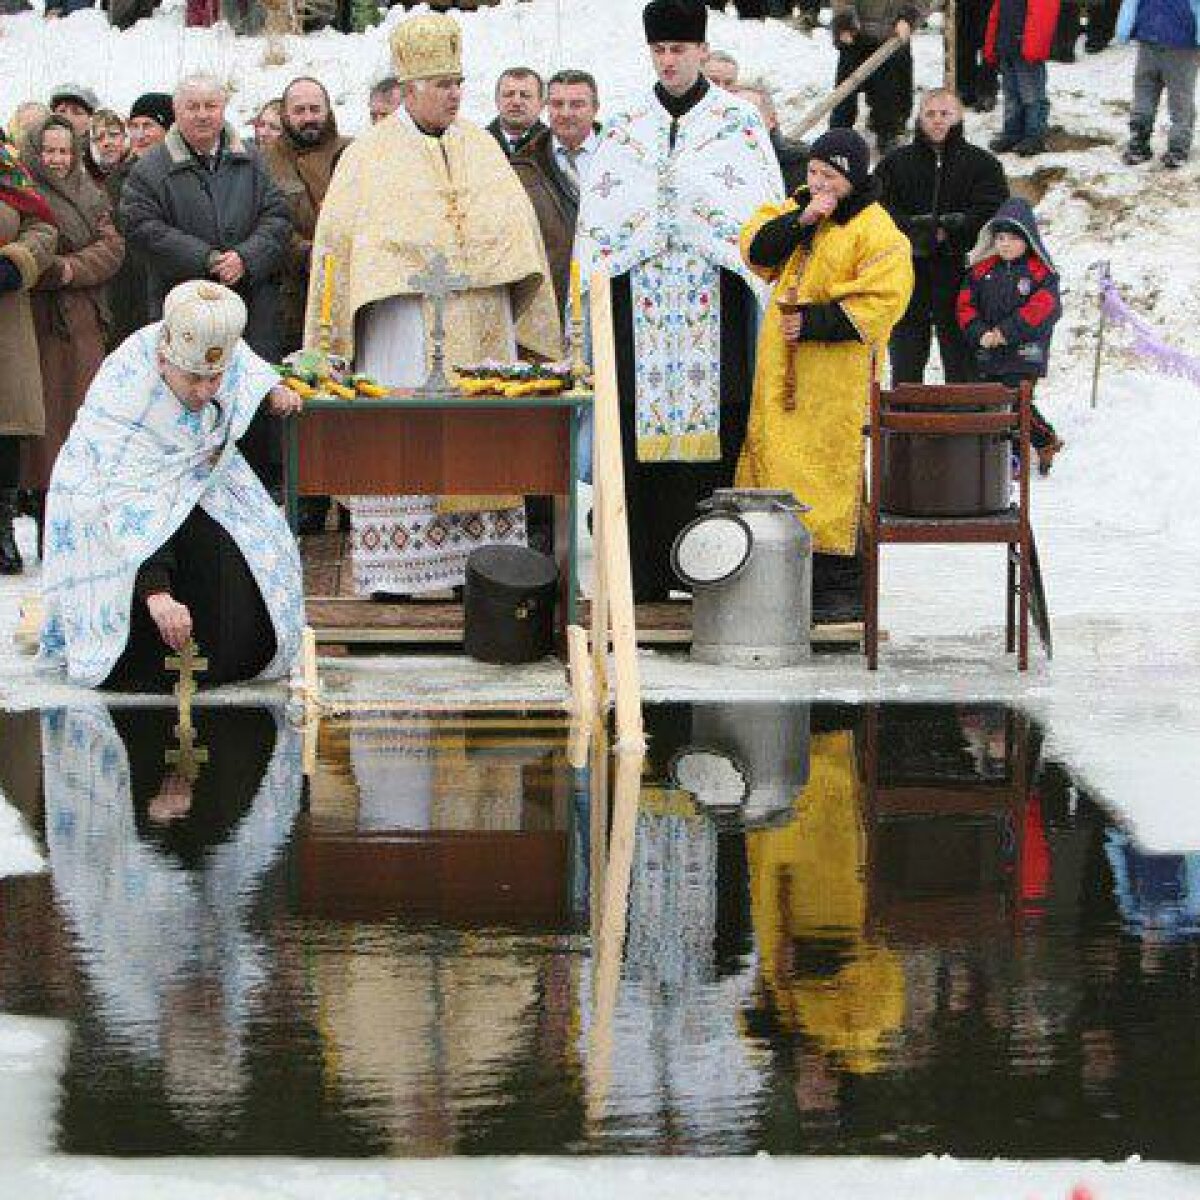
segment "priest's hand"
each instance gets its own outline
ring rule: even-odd
[[[794,343],[799,340],[804,320],[804,315],[802,311],[789,314],[781,314],[781,325],[784,338],[788,343]]]
[[[302,397],[285,385],[281,384],[272,388],[267,397],[268,408],[271,414],[278,417],[284,417],[297,414],[302,410],[303,404]]]
[[[145,602],[148,610],[165,644],[176,652],[181,652],[191,638],[193,629],[192,619],[189,609],[166,592],[157,592],[146,597]]]
[[[238,283],[245,275],[245,266],[239,254],[233,250],[220,253],[212,260],[211,272],[223,285],[231,287]]]

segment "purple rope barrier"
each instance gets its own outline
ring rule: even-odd
[[[1106,276],[1100,279],[1102,310],[1108,321],[1130,331],[1133,339],[1129,348],[1134,355],[1148,360],[1153,369],[1165,374],[1184,379],[1200,388],[1200,358],[1189,355],[1165,342],[1150,323],[1133,311],[1120,295],[1113,281]]]

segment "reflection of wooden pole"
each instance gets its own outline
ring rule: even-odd
[[[796,390],[795,369],[796,343],[785,343],[785,362],[783,408],[789,412],[796,408]],[[775,302],[781,313],[786,316],[794,315],[800,308],[796,286],[789,286],[778,295]]]
[[[591,719],[596,707],[592,675],[592,665],[589,657],[587,635],[581,626],[572,625],[567,628],[568,657],[572,700],[572,715],[576,721],[587,721]]]
[[[619,993],[620,976],[627,925],[629,895],[635,839],[641,776],[644,754],[636,750],[628,753],[617,752],[613,815],[598,937],[595,942],[593,1011],[589,1039],[587,1113],[591,1123],[603,1117],[611,1079],[614,1017]]]
[[[603,556],[603,570],[597,574],[607,595],[608,623],[612,633],[617,735],[619,747],[644,746],[640,685],[625,496],[625,484],[618,410],[617,366],[612,315],[611,282],[607,274],[598,271],[591,279],[591,306],[594,379],[595,462],[593,479],[599,486],[599,554]]]
[[[957,64],[957,0],[944,0],[943,17],[944,49],[943,87],[951,91],[957,92],[956,72]]]
[[[844,99],[855,91],[903,45],[909,40],[896,34],[881,46],[823,100],[804,114],[792,136],[801,137],[815,126]]]

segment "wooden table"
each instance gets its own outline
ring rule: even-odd
[[[560,571],[559,629],[577,619],[578,563],[576,520],[578,414],[591,406],[591,392],[575,391],[556,395],[509,398],[494,396],[468,397],[456,392],[427,395],[398,390],[383,398],[346,400],[322,397],[308,400],[300,417],[285,422],[285,501],[289,524],[297,529],[299,495],[550,495],[555,497],[555,555]]]

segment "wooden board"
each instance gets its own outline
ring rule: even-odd
[[[462,642],[462,608],[457,603],[418,603],[389,604],[341,596],[310,596],[307,600],[307,616],[320,643],[373,644],[453,644]],[[658,604],[637,605],[637,636],[640,645],[688,645],[691,641],[691,608],[687,601]],[[850,623],[814,626],[811,640],[816,647],[859,646],[862,636],[862,623]],[[588,603],[584,600],[582,621],[586,627]]]

